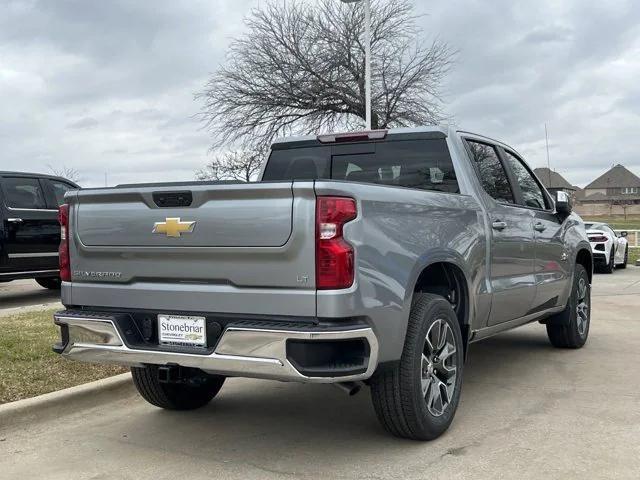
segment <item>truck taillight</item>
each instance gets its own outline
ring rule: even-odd
[[[354,252],[353,247],[343,239],[343,225],[357,217],[357,209],[355,200],[351,198],[325,196],[321,196],[317,198],[316,213],[316,289],[341,289],[350,287],[354,280]]]
[[[71,281],[70,259],[69,254],[69,240],[70,236],[69,227],[69,204],[64,204],[59,206],[58,218],[61,228],[61,236],[59,248],[59,265],[60,277],[62,281]]]

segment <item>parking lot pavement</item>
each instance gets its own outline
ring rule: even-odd
[[[640,267],[629,266],[625,269],[617,269],[611,274],[595,274],[593,284],[593,295],[604,297],[611,295],[619,296],[622,295],[640,295]]]
[[[640,268],[632,268],[609,275],[598,275],[594,283],[593,312],[590,340],[582,350],[555,350],[548,343],[544,327],[536,323],[473,345],[466,369],[461,405],[451,429],[437,441],[421,443],[390,438],[378,425],[366,390],[351,399],[333,387],[236,379],[228,381],[220,396],[205,409],[184,413],[159,411],[134,396],[17,430],[0,430],[0,478],[27,478],[208,479],[335,478],[339,479],[426,478],[611,479],[640,477],[640,299]]]
[[[54,303],[60,300],[60,290],[49,290],[42,287],[34,281],[36,280],[28,279],[26,280],[17,280],[5,283],[0,283],[0,310],[34,306],[38,305]]]

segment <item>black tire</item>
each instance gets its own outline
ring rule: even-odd
[[[199,374],[198,381],[179,383],[161,383],[158,378],[158,365],[149,365],[145,367],[131,367],[131,372],[134,384],[139,393],[148,403],[161,408],[171,410],[191,410],[200,408],[208,404],[219,392],[225,380],[224,376]]]
[[[371,394],[374,408],[379,420],[386,430],[396,436],[416,440],[433,440],[446,431],[453,419],[459,402],[461,389],[464,357],[464,346],[458,320],[449,302],[440,296],[423,293],[416,293],[413,300],[403,352],[399,362],[376,373],[371,380]],[[436,323],[446,337],[443,350],[435,353],[436,358],[426,366],[421,357],[429,348],[426,341],[427,334],[432,335]],[[455,378],[446,380],[449,383],[437,383],[429,378],[445,375],[455,365]],[[431,395],[439,391],[441,412],[435,414],[431,411],[437,404],[430,405]],[[437,358],[450,346],[454,347],[455,351],[442,360]],[[453,387],[451,394],[446,387]],[[444,405],[446,398],[448,403]]]
[[[620,269],[625,269],[627,268],[628,258],[628,250],[629,248],[627,244],[625,247],[625,249],[624,262],[621,264],[616,267]]]
[[[565,310],[547,319],[546,326],[548,337],[552,345],[557,348],[580,348],[586,343],[588,336],[590,324],[590,314],[591,306],[590,299],[591,287],[589,281],[588,275],[584,266],[577,264],[575,270],[571,294],[567,306]],[[586,312],[586,319],[579,318],[578,313],[578,308],[584,300],[586,307],[586,311],[582,308],[581,312]],[[584,298],[581,300],[581,282],[584,282],[585,291]]]
[[[609,261],[603,268],[603,273],[609,274],[613,273],[613,272],[615,268],[615,251],[613,247],[612,248],[610,254]]]
[[[61,288],[61,281],[60,277],[47,277],[45,278],[36,278],[35,281],[41,286],[47,289],[58,290]]]

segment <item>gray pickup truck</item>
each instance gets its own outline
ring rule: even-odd
[[[583,223],[563,194],[554,201],[515,150],[499,141],[449,128],[431,127],[284,139],[275,143],[258,182],[248,184],[199,182],[121,186],[68,192],[60,209],[62,301],[67,309],[54,315],[62,337],[53,350],[73,360],[128,365],[139,393],[151,404],[168,409],[192,409],[206,405],[218,393],[227,377],[249,377],[313,383],[334,383],[351,393],[368,384],[378,418],[389,432],[408,439],[433,439],[446,430],[453,418],[459,401],[468,344],[535,320],[545,324],[549,339],[555,347],[578,348],[585,343],[589,331],[592,254]]]

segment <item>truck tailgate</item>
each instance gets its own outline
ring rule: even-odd
[[[79,305],[164,310],[295,315],[315,315],[315,196],[312,182],[290,182],[238,184],[193,184],[169,186],[152,186],[83,190],[71,197],[71,260],[72,280],[70,294],[64,302]],[[158,206],[158,198],[177,194],[192,200],[181,206]]]
[[[116,189],[97,191],[89,195],[82,195],[77,211],[76,230],[82,244],[87,246],[186,247],[242,247],[265,246],[272,247],[284,245],[290,236],[293,198],[291,184],[279,184],[270,185],[256,184],[249,188],[245,185],[228,185],[216,188],[183,190],[175,188],[176,193],[184,192],[183,198],[190,193],[191,201],[188,207],[171,207],[159,208],[153,199],[166,198],[168,191],[136,192]],[[176,231],[152,233],[155,224],[167,223],[167,218],[181,219],[179,225],[177,220],[172,221],[176,226],[194,222],[188,227],[193,231],[180,233]]]

